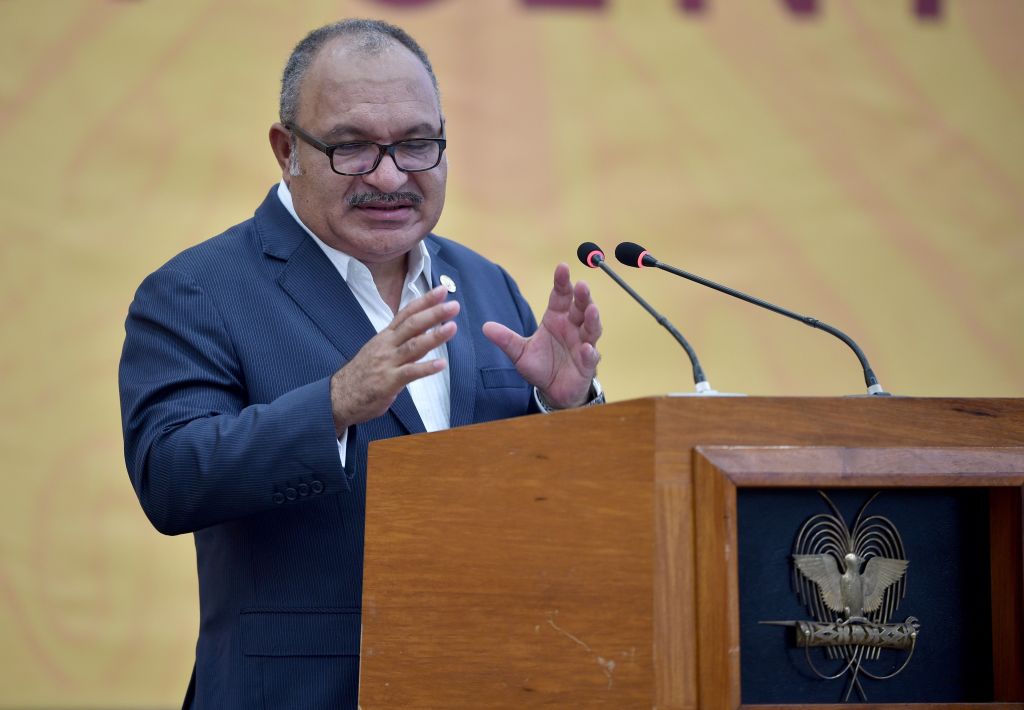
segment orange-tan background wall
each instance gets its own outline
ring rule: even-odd
[[[294,42],[314,26],[346,16],[379,16],[407,27],[430,51],[442,86],[450,144],[449,202],[437,231],[467,243],[511,269],[536,310],[542,311],[553,264],[573,260],[577,243],[592,239],[610,250],[621,239],[642,242],[667,261],[832,323],[859,339],[886,388],[905,395],[1024,396],[1024,3],[1017,1],[820,0],[816,15],[794,13],[800,1],[609,0],[597,8],[530,8],[524,0],[436,0],[408,8],[393,0],[0,0],[0,454],[0,707],[170,707],[181,701],[198,627],[192,539],[161,537],[149,527],[135,500],[122,462],[116,372],[126,309],[141,278],[180,250],[246,218],[279,175],[265,136],[276,114],[279,73]],[[839,395],[864,391],[853,353],[828,336],[658,272],[624,273],[695,345],[715,388],[758,395]],[[684,355],[663,331],[599,273],[587,273],[604,313],[602,378],[612,400],[693,389]],[[938,17],[917,13],[937,5]]]

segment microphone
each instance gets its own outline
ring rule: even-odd
[[[863,370],[868,395],[889,396],[879,383],[860,347],[845,333],[817,319],[799,314],[728,287],[700,277],[659,261],[643,247],[631,242],[622,242],[616,247],[615,256],[623,264],[635,268],[654,267],[684,278],[798,321],[813,328],[823,330],[838,338],[851,348],[857,357]]]
[[[687,341],[671,323],[648,303],[616,273],[607,265],[603,252],[598,245],[592,242],[584,242],[577,248],[577,255],[580,261],[589,268],[597,268],[603,271],[628,293],[661,325],[666,329],[685,350],[691,362],[696,392],[700,394],[717,394],[711,387],[706,378],[695,351]]]

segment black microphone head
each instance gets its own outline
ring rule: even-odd
[[[580,244],[577,250],[577,255],[580,261],[589,268],[597,268],[599,263],[605,259],[604,253],[598,245],[592,242],[585,242]]]
[[[615,255],[618,261],[627,266],[635,268],[642,268],[656,263],[656,261],[645,248],[637,244],[630,242],[623,242],[618,244],[615,250]]]

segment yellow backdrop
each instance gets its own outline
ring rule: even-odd
[[[784,3],[706,0],[703,14],[685,14],[676,0],[608,0],[598,9],[530,9],[523,0],[434,0],[412,8],[377,0],[8,0],[0,2],[0,316],[2,320],[0,423],[4,491],[0,511],[0,707],[169,707],[181,702],[198,624],[191,538],[164,539],[150,528],[134,499],[121,457],[116,371],[126,309],[141,278],[178,251],[248,217],[278,175],[265,135],[276,115],[278,78],[289,49],[308,29],[343,16],[379,16],[407,27],[430,51],[441,82],[450,140],[450,194],[438,231],[472,246],[508,267],[537,311],[543,308],[553,264],[573,260],[578,242],[641,241],[667,261],[835,324],[860,340],[886,388],[905,395],[1024,395],[1024,281],[1021,277],[1024,219],[1024,5],[1016,0],[944,2],[938,20],[917,17],[912,2],[822,1],[817,16],[795,16]],[[624,274],[676,323],[696,347],[715,388],[752,394],[837,395],[864,391],[856,360],[837,340],[664,274],[632,271]],[[684,355],[662,330],[600,274],[588,273],[605,319],[601,376],[612,400],[693,389]]]

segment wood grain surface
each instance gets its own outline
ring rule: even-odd
[[[1024,403],[1020,400],[869,398],[655,398],[374,443],[368,485],[361,704],[364,709],[482,707],[738,708],[738,628],[728,612],[735,604],[735,487],[757,481],[764,466],[771,480],[788,485],[813,485],[815,470],[831,470],[832,480],[865,485],[933,485],[935,481],[1020,487],[1021,468],[1011,448],[1024,446]],[[904,480],[882,463],[889,454],[910,472]],[[754,447],[761,459],[753,464],[736,450],[719,447]],[[777,447],[790,447],[789,467]]]

